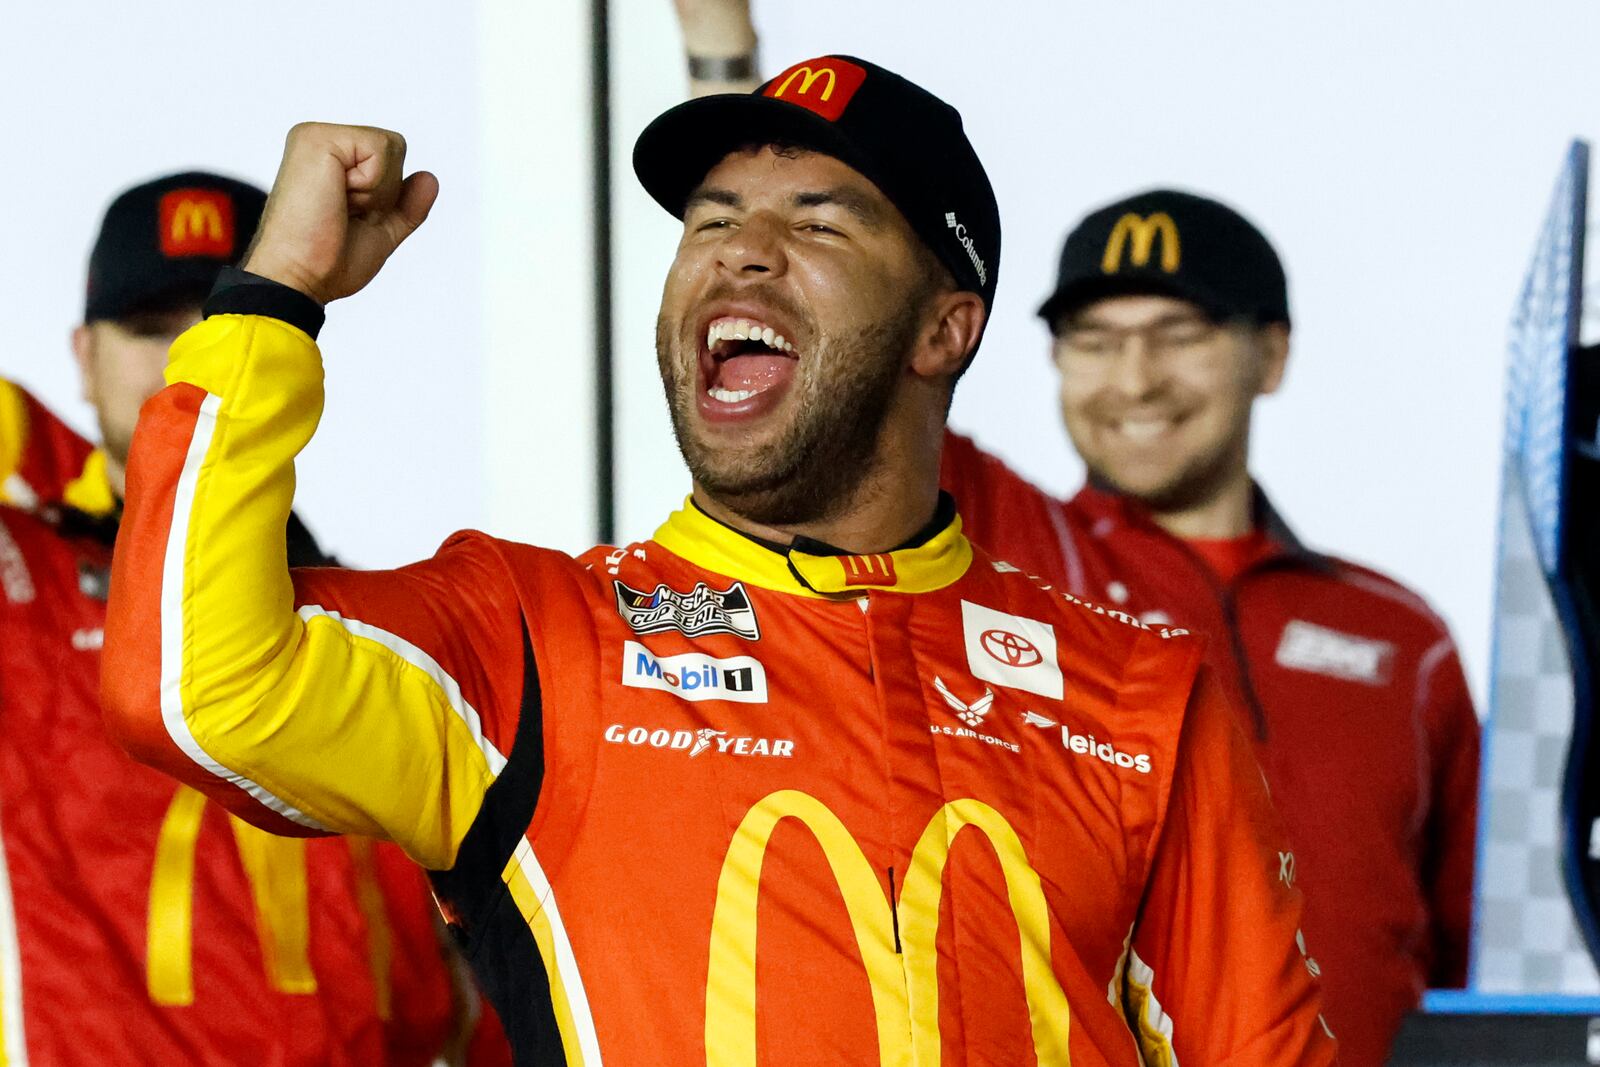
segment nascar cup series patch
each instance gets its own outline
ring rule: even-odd
[[[1064,679],[1057,657],[1057,642],[1052,625],[983,607],[963,600],[961,604],[964,636],[969,668],[974,678],[1056,700],[1064,697]]]
[[[734,583],[729,589],[717,590],[702,582],[685,594],[663,584],[648,592],[635,589],[618,580],[614,584],[618,612],[634,632],[644,635],[675,631],[692,638],[715,634],[728,634],[751,640],[759,640],[760,632],[757,617],[743,583]]]

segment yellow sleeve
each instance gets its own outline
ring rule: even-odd
[[[480,541],[455,541],[430,561],[393,572],[289,571],[284,532],[294,492],[294,459],[310,440],[323,410],[323,379],[319,351],[309,335],[265,316],[211,316],[174,344],[165,388],[142,411],[129,462],[127,502],[117,547],[105,648],[103,691],[109,726],[132,753],[203,790],[252,822],[283,833],[350,832],[391,839],[428,868],[449,868],[514,735],[523,665],[520,611],[497,556]]]

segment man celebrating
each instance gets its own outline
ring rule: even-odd
[[[969,537],[1007,561],[1149,622],[1182,625],[1208,634],[1207,662],[1245,720],[1295,848],[1292,872],[1307,888],[1307,929],[1323,960],[1328,1006],[1346,1064],[1381,1065],[1404,1016],[1427,986],[1462,986],[1466,977],[1475,837],[1479,731],[1457,654],[1444,625],[1419,598],[1382,574],[1306,549],[1266,501],[1249,474],[1248,448],[1254,399],[1279,388],[1290,346],[1287,288],[1279,256],[1258,229],[1222,203],[1182,193],[1158,191],[1119,201],[1087,216],[1066,240],[1057,288],[1040,312],[1053,331],[1066,429],[1090,473],[1090,486],[1066,503],[1049,497],[963,436],[947,435],[942,480],[958,501]],[[756,39],[748,0],[675,0],[693,93],[745,91],[754,75]]]
[[[423,171],[402,180],[404,141],[385,130],[309,125],[292,131],[260,240],[245,269],[220,279],[203,323],[175,344],[166,389],[143,410],[130,467],[129,528],[118,549],[105,687],[112,721],[128,746],[260,824],[294,835],[340,830],[387,835],[436,872],[435,889],[509,1028],[520,1063],[802,1064],[1091,1063],[1327,1064],[1335,1060],[1269,805],[1247,744],[1191,640],[1067,598],[974,549],[936,480],[949,391],[978,344],[995,286],[1000,243],[994,194],[953,108],[916,86],[861,59],[828,55],[793,66],[753,94],[701,100],[667,112],[640,136],[634,165],[647,190],[685,224],[658,318],[658,362],[694,493],[649,542],[572,557],[467,532],[429,561],[386,574],[285,569],[282,542],[296,457],[322,412],[320,356],[313,340],[328,302],[360,290],[430,210],[438,183]]]
[[[294,841],[270,836],[210,804],[202,794],[132,762],[105,734],[98,695],[105,604],[127,452],[139,406],[159,388],[167,347],[200,318],[200,303],[221,267],[237,258],[261,214],[266,195],[253,187],[211,174],[185,172],[130,189],[112,202],[93,252],[84,322],[72,335],[86,395],[97,413],[104,444],[93,450],[23,391],[0,381],[0,442],[11,498],[35,510],[0,507],[0,862],[0,1061],[10,1064],[265,1064],[428,1065],[457,1028],[453,977],[442,950],[425,880],[392,846],[345,840]],[[305,564],[324,563],[305,531],[285,518],[287,558]]]
[[[1176,621],[1210,636],[1207,659],[1253,740],[1295,853],[1293,871],[1307,892],[1306,929],[1324,964],[1328,1011],[1347,1064],[1382,1065],[1399,1026],[1426,987],[1465,984],[1476,824],[1479,726],[1448,629],[1415,594],[1376,572],[1305,548],[1268,502],[1248,472],[1252,402],[1280,387],[1289,350],[1289,313],[1284,271],[1268,239],[1238,213],[1214,200],[1164,189],[1131,197],[1090,213],[1066,238],[1056,289],[1039,312],[1052,329],[1065,425],[1090,474],[1090,484],[1067,503],[1054,500],[961,437],[951,435],[944,456],[944,483],[959,499],[973,538],[1003,558],[1152,623]]]

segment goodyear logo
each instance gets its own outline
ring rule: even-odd
[[[1135,267],[1146,267],[1150,260],[1157,237],[1161,239],[1160,269],[1169,275],[1178,271],[1181,261],[1181,246],[1177,227],[1171,216],[1164,212],[1158,212],[1146,217],[1131,212],[1121,216],[1113,227],[1106,246],[1102,262],[1103,273],[1115,275],[1122,267],[1125,248],[1128,252],[1128,260]]]
[[[178,189],[167,193],[161,198],[159,210],[160,246],[163,255],[172,258],[200,256],[224,259],[233,259],[235,244],[235,216],[231,198],[220,191],[208,189]]]
[[[790,67],[769,82],[763,92],[767,96],[805,107],[831,122],[839,119],[851,99],[864,82],[868,74],[863,67],[836,57],[825,57],[805,61]]]

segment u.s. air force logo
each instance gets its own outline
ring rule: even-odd
[[[751,640],[759,640],[760,632],[756,614],[743,583],[735,583],[726,590],[717,590],[702,582],[688,592],[680,592],[663,584],[648,592],[635,589],[617,580],[614,584],[618,612],[634,632],[644,635],[676,631],[692,638],[715,634],[728,634]]]

